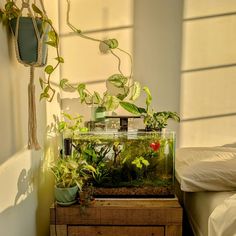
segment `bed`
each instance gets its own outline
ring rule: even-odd
[[[194,236],[232,236],[236,235],[236,148],[228,147],[198,147],[194,148],[181,148],[176,150],[175,174],[177,181],[177,194],[183,206]],[[184,236],[191,236],[188,234],[184,234]]]

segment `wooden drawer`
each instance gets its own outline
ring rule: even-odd
[[[164,231],[165,233],[164,227],[160,226],[152,227],[145,226],[141,227],[142,226],[138,227],[134,226],[135,227],[129,226],[68,226],[68,236],[165,236]]]
[[[96,199],[93,205],[89,206],[85,210],[81,210],[81,207],[77,204],[67,207],[61,207],[57,205],[51,207],[50,224],[51,236],[182,236],[182,209],[177,199]]]

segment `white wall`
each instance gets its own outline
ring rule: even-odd
[[[153,96],[153,103],[155,111],[174,111],[179,112],[180,82],[181,55],[182,19],[183,0],[177,0],[176,1],[168,0],[164,1],[160,0],[151,0],[147,1],[143,0],[135,0],[134,9],[134,78],[149,87]],[[170,123],[169,128],[178,131],[178,123]],[[143,106],[145,105],[144,96],[140,102]]]
[[[0,107],[1,111],[0,134],[0,186],[1,190],[0,199],[0,235],[9,236],[44,236],[49,235],[49,207],[53,200],[52,187],[52,182],[48,176],[45,167],[44,151],[53,150],[48,147],[49,143],[44,143],[45,140],[46,124],[50,122],[51,112],[47,118],[46,110],[50,110],[54,112],[54,107],[59,112],[59,106],[57,102],[53,104],[48,105],[44,102],[39,102],[40,87],[37,79],[39,75],[43,76],[42,69],[37,69],[35,76],[37,113],[38,117],[38,138],[42,148],[40,151],[31,151],[26,149],[27,141],[27,124],[28,120],[27,91],[27,87],[29,80],[29,69],[18,63],[15,58],[15,53],[12,39],[7,32],[6,28],[0,23],[0,61],[1,69],[0,78],[1,82],[0,91]],[[57,1],[50,1],[50,7],[49,11],[53,14],[55,19],[57,19],[57,9],[56,5]],[[5,2],[4,0],[0,0],[1,8]],[[50,160],[49,155],[46,155],[46,160]]]
[[[183,50],[182,65],[181,88],[181,113],[182,119],[180,131],[181,135],[180,140],[180,146],[214,146],[235,143],[236,123],[235,89],[236,85],[236,67],[235,63],[236,59],[236,13],[232,14],[236,9],[236,0],[230,0],[219,1],[209,0],[185,0],[183,28]]]

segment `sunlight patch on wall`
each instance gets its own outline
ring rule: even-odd
[[[235,55],[236,47],[236,36],[235,32],[236,26],[236,15],[232,16],[228,16],[192,21],[188,21],[183,23],[184,28],[183,41],[183,56],[182,69],[186,70],[205,67],[216,66],[236,62],[236,53]]]
[[[200,117],[219,115],[223,114],[236,113],[236,107],[235,103],[236,99],[235,87],[236,83],[236,67],[229,67],[231,68],[226,68],[211,70],[188,73],[182,75],[182,92],[181,96],[182,102],[181,101],[182,106],[181,108],[182,118],[185,119]]]
[[[185,0],[184,9],[184,18],[189,18],[193,17],[206,16],[216,14],[220,14],[225,13],[232,12],[236,11],[236,0],[225,0],[227,1],[222,0],[218,1],[214,0]]]
[[[182,122],[180,127],[181,131],[180,146],[183,147],[187,147],[194,146],[192,147],[205,146],[220,146],[222,145],[236,143],[236,135],[235,137],[236,129],[236,115],[232,115],[234,116],[230,116],[214,118],[199,120],[184,122]]]
[[[133,0],[121,0],[117,1],[111,0],[71,0],[71,11],[70,15],[71,21],[74,25],[83,31],[87,31],[96,30],[106,29],[116,27],[120,27],[129,26],[133,24]],[[60,1],[61,17],[61,34],[69,33],[70,31],[68,27],[65,22],[66,16],[66,12],[67,6],[66,1]]]

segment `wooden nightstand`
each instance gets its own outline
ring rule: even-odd
[[[182,209],[176,198],[164,199],[118,199],[96,199],[93,205],[88,207],[83,210],[80,206],[76,204],[68,207],[61,207],[57,205],[50,208],[50,228],[51,236],[132,236],[182,236]],[[56,228],[57,234],[54,232]]]

